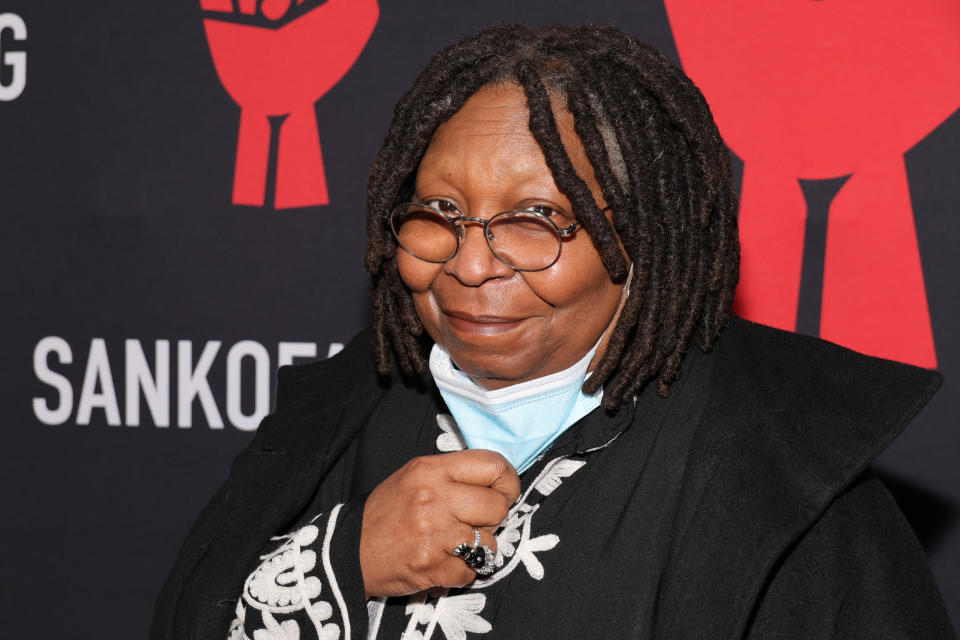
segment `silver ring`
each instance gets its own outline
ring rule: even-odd
[[[474,528],[474,542],[471,547],[465,542],[460,543],[453,551],[453,555],[461,558],[467,566],[474,570],[479,575],[484,576],[491,575],[497,569],[495,555],[488,545],[480,545],[481,537],[480,532],[478,528]]]

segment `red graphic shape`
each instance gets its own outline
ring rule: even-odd
[[[739,220],[743,247],[742,279],[737,292],[736,311],[756,321],[791,330],[795,328],[807,208],[796,180],[833,178],[852,174],[830,207],[821,317],[821,335],[862,352],[925,366],[937,365],[903,155],[960,107],[960,4],[955,0],[792,0],[774,3],[755,0],[665,0],[681,60],[708,99],[726,143],[745,163]]]
[[[924,366],[936,366],[935,353],[905,166],[902,155],[889,154],[879,157],[872,163],[864,163],[844,185],[831,204],[828,225],[820,332],[823,337],[858,350]],[[891,329],[901,340],[891,336]]]
[[[224,87],[241,109],[233,193],[233,204],[260,206],[264,204],[270,142],[269,116],[286,116],[280,127],[276,177],[275,207],[279,209],[327,204],[329,199],[314,106],[317,100],[346,75],[364,48],[379,17],[377,0],[329,0],[276,28],[245,24],[207,16],[204,24],[213,61]],[[264,0],[259,9],[269,18],[287,15],[291,2]],[[230,0],[200,0],[204,10],[230,11]],[[241,14],[255,14],[256,1],[240,2]]]

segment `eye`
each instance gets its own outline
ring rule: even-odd
[[[426,201],[423,203],[446,214],[458,215],[460,213],[458,207],[453,203],[447,200],[438,198],[433,198]]]
[[[548,206],[544,205],[532,205],[524,208],[524,210],[538,213],[545,216],[550,217],[556,215],[558,212],[554,209]]]
[[[525,206],[522,210],[536,212],[549,218],[559,227],[563,228],[575,222],[575,220],[572,216],[561,210],[548,205],[540,204]]]

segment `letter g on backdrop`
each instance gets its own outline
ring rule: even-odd
[[[5,51],[3,45],[6,30],[11,35],[13,41],[25,41],[27,37],[26,25],[20,15],[9,13],[0,13],[0,65],[11,68],[10,78],[6,85],[0,80],[0,101],[11,101],[17,99],[23,92],[26,85],[26,74],[27,54],[23,51]]]
[[[200,0],[207,39],[215,67],[224,87],[241,109],[241,114],[232,202],[239,205],[264,206],[271,131],[268,116],[286,116],[280,127],[276,174],[275,208],[280,209],[328,204],[329,199],[314,108],[315,102],[347,74],[364,48],[379,17],[377,0]]]
[[[683,66],[706,95],[727,145],[744,161],[740,222],[743,259],[736,311],[751,319],[792,331],[796,324],[808,208],[798,181],[848,177],[829,207],[820,316],[820,336],[865,353],[929,367],[937,365],[904,154],[960,107],[960,2],[953,0],[783,0],[774,2],[751,0],[664,0]]]

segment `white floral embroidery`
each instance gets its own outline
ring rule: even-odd
[[[310,524],[288,535],[271,538],[276,541],[283,541],[277,549],[261,557],[262,563],[245,581],[242,600],[238,602],[237,617],[231,625],[229,640],[250,640],[245,634],[246,605],[259,611],[265,628],[254,630],[252,640],[299,640],[301,633],[300,625],[293,619],[277,620],[274,614],[288,614],[303,610],[312,622],[319,640],[339,640],[341,629],[336,623],[323,624],[333,616],[333,608],[329,602],[318,599],[322,586],[319,577],[306,575],[317,567],[317,555],[313,550],[306,548],[316,540],[319,534],[319,527]]]
[[[298,572],[307,573],[316,567],[316,554],[310,550],[288,549],[282,553],[274,556],[264,563],[248,578],[247,589],[248,595],[259,603],[284,612],[293,611],[303,608],[304,598],[311,599],[316,598],[320,592],[320,579],[313,576],[305,579],[304,584],[298,584],[297,577]]]
[[[530,577],[539,581],[545,577],[545,569],[537,554],[554,549],[561,542],[558,535],[550,533],[535,536],[531,535],[533,516],[540,508],[531,497],[534,491],[545,497],[554,492],[566,478],[572,475],[586,464],[585,460],[560,457],[549,463],[510,510],[496,534],[498,571],[491,576],[478,578],[467,588],[467,592],[452,596],[445,590],[417,593],[408,598],[405,612],[410,618],[401,640],[431,640],[438,625],[447,640],[467,640],[467,633],[480,634],[491,632],[493,626],[481,616],[487,598],[480,590],[489,587],[512,573],[521,564]],[[437,449],[442,452],[456,451],[466,448],[458,428],[451,415],[437,414],[437,422],[441,432],[437,439]]]
[[[442,452],[450,452],[463,450],[467,448],[462,435],[453,417],[449,414],[438,413],[436,417],[438,425],[441,430],[441,434],[437,437],[436,444],[438,450]]]
[[[563,479],[570,476],[587,463],[583,460],[567,459],[562,459],[550,466],[549,470],[545,473],[534,484],[535,489],[544,496],[548,496],[562,483]]]
[[[235,617],[230,626],[228,640],[250,640],[248,636],[244,633],[244,626],[246,615],[246,609],[243,605],[242,601],[238,599],[235,611]]]
[[[322,600],[317,602],[308,609],[308,614],[317,629],[319,640],[337,640],[340,636],[340,627],[334,623],[323,624],[323,621],[330,619],[333,613],[332,606],[327,602]]]
[[[300,634],[300,629],[295,620],[286,620],[280,623],[275,619],[269,611],[263,611],[263,621],[267,628],[255,630],[253,640],[299,640]]]
[[[496,536],[499,559],[498,557],[498,566],[502,567],[504,557],[508,558],[513,556],[515,552],[515,545],[521,538],[521,534],[518,525],[520,524],[516,518],[511,519],[509,517],[504,527]]]
[[[432,604],[426,604],[426,593],[414,594],[404,611],[409,615],[411,615],[412,619],[416,625],[428,625],[434,613],[434,608]]]
[[[479,593],[468,593],[450,596],[445,588],[437,591],[430,590],[434,595],[423,592],[410,596],[404,612],[411,617],[401,640],[430,640],[439,626],[447,640],[466,640],[467,633],[488,633],[492,628],[491,624],[479,615],[486,603],[486,595]],[[416,627],[426,625],[426,629],[422,632]],[[435,602],[427,603],[428,596]]]
[[[372,598],[367,602],[368,621],[368,629],[367,640],[373,640],[377,637],[385,608],[386,597],[378,597]]]
[[[524,509],[515,507],[506,520],[502,530],[497,533],[498,561],[510,558],[498,571],[490,576],[476,579],[471,585],[470,589],[482,589],[488,587],[509,575],[521,564],[525,567],[529,575],[536,580],[543,580],[544,570],[542,563],[536,557],[536,553],[553,549],[559,542],[559,536],[552,534],[546,534],[531,538],[532,517],[539,508],[539,505],[530,506],[523,504]]]
[[[537,558],[535,554],[537,552],[551,550],[559,543],[559,537],[554,534],[545,534],[528,540],[526,544],[522,544],[518,549],[517,557],[522,561],[530,576],[537,580],[541,580],[544,576],[544,569],[542,564]]]
[[[479,593],[466,593],[461,595],[441,597],[436,606],[436,615],[425,635],[429,639],[435,624],[439,624],[447,640],[466,640],[467,632],[476,633],[488,633],[492,628],[491,624],[479,615],[486,603],[486,595]]]
[[[318,529],[315,525],[308,525],[289,536],[274,538],[288,540],[272,553],[262,557],[263,562],[248,578],[245,585],[244,596],[247,601],[258,609],[272,611],[276,613],[286,613],[303,609],[307,600],[311,600],[319,596],[321,588],[320,579],[314,576],[306,578],[303,576],[315,568],[317,559],[314,551],[301,549],[317,539]]]
[[[410,595],[405,610],[405,614],[410,616],[407,627],[402,635],[402,640],[423,640],[423,633],[415,628],[419,625],[429,625],[434,613],[434,605],[425,603],[428,595],[425,591]]]

